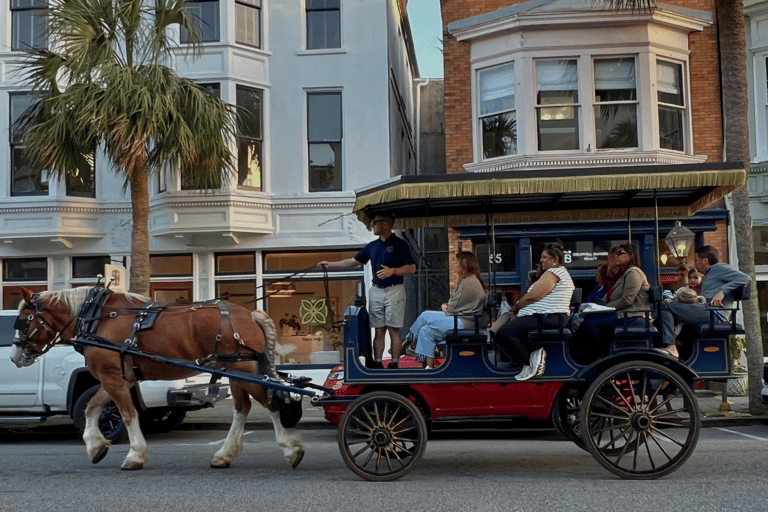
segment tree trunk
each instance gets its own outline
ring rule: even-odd
[[[130,179],[132,210],[132,222],[133,220],[131,239],[130,286],[129,291],[143,295],[149,296],[151,270],[150,265],[148,225],[149,209],[149,190],[148,171],[145,161],[132,170]]]
[[[748,175],[750,168],[750,158],[748,124],[748,93],[747,89],[745,24],[742,0],[716,0],[720,49],[720,59],[725,125],[725,161],[743,162]],[[752,277],[752,289],[751,300],[742,302],[747,344],[747,366],[749,378],[749,411],[754,414],[764,413],[761,396],[763,364],[763,354],[755,276],[753,245],[752,220],[750,215],[748,188],[746,184],[732,195],[734,214],[733,222],[736,240],[736,250],[740,270]]]

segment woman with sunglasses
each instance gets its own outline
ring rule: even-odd
[[[650,286],[646,276],[640,268],[638,255],[634,247],[630,244],[622,244],[611,249],[608,256],[606,276],[611,284],[605,299],[605,305],[614,308],[616,312],[596,313],[586,315],[580,329],[579,338],[583,344],[594,349],[586,352],[594,352],[595,357],[607,354],[609,344],[614,338],[614,332],[616,327],[624,325],[625,317],[628,317],[629,326],[641,326],[644,318],[644,311],[649,309],[649,297],[648,293]]]

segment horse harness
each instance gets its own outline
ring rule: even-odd
[[[158,316],[168,306],[151,300],[147,302],[140,308],[125,308],[121,312],[113,311],[106,315],[101,314],[103,309],[113,292],[103,287],[93,287],[80,308],[72,342],[77,352],[84,353],[85,345],[82,341],[96,342],[102,344],[117,345],[111,341],[99,336],[95,332],[101,319],[114,318],[123,313],[135,313],[135,320],[129,335],[120,347],[121,363],[129,351],[135,355],[137,350],[137,333],[152,328]],[[195,361],[200,365],[212,365],[217,362],[232,362],[248,360],[254,360],[259,362],[259,369],[270,368],[265,354],[245,345],[238,332],[226,302],[218,299],[209,301],[192,303],[191,309],[195,310],[205,307],[216,306],[220,313],[220,321],[218,331],[215,338],[214,352],[206,357]],[[227,322],[231,326],[237,346],[236,352],[232,354],[218,354],[223,331]],[[251,353],[242,353],[241,348],[247,348]],[[87,344],[93,347],[93,342]],[[134,365],[134,371],[139,371]]]

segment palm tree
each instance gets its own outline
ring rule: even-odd
[[[742,162],[749,174],[750,162],[748,123],[748,101],[746,59],[746,40],[742,0],[715,0],[720,52],[720,65],[725,125],[725,160],[729,162]],[[764,412],[761,396],[761,380],[764,362],[755,277],[752,224],[750,212],[748,187],[745,185],[733,193],[734,223],[737,255],[740,270],[752,277],[752,300],[743,302],[742,308],[745,326],[747,347],[747,366],[749,378],[749,411],[755,415]],[[652,8],[656,3],[652,0],[606,0],[613,8],[645,9]]]
[[[29,153],[39,165],[57,176],[72,177],[93,165],[94,155],[104,154],[111,165],[124,175],[126,188],[130,187],[133,222],[131,240],[130,291],[148,295],[150,278],[148,218],[149,214],[149,175],[170,165],[198,188],[211,188],[220,184],[222,171],[234,173],[235,165],[231,149],[237,132],[235,109],[191,81],[180,76],[163,64],[171,62],[171,49],[166,30],[174,23],[189,30],[193,52],[201,46],[192,20],[184,11],[185,0],[54,0],[47,11],[49,49],[30,49],[26,53],[23,65],[23,81],[38,99],[21,117],[19,126]]]

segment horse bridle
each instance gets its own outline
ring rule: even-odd
[[[46,353],[55,345],[59,342],[62,336],[62,331],[68,327],[69,323],[61,330],[56,330],[44,317],[39,294],[34,294],[27,305],[35,311],[25,317],[20,314],[17,318],[14,326],[19,336],[14,338],[13,345],[17,345],[22,350],[24,358],[35,360]],[[33,352],[32,348],[37,346],[32,342],[33,338],[42,330],[55,333],[49,342],[45,344],[40,351],[36,350]],[[31,323],[35,321],[35,327],[33,331],[28,334]]]

